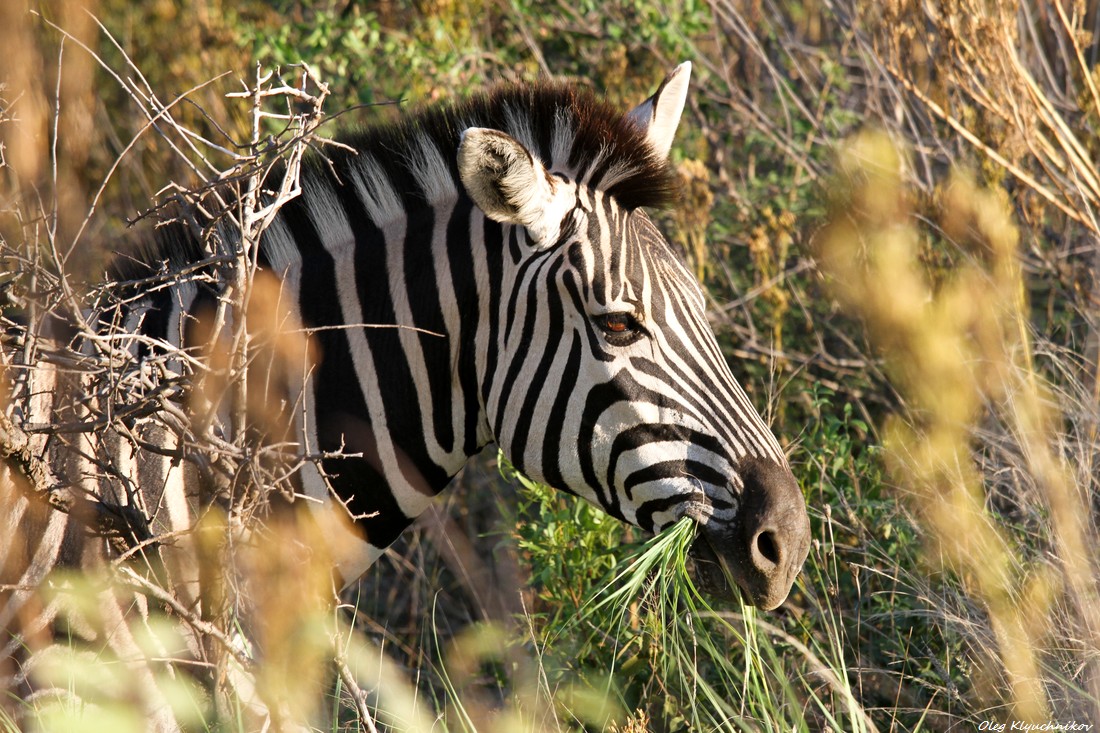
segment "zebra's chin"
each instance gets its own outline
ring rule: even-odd
[[[734,600],[740,595],[739,588],[725,564],[721,560],[706,537],[704,529],[700,527],[690,550],[688,569],[696,588],[702,593],[710,597],[722,600]]]

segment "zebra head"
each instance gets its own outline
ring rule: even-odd
[[[701,527],[693,549],[697,574],[710,591],[732,593],[731,577],[753,604],[772,609],[783,602],[809,551],[809,526],[804,499],[780,447],[727,366],[705,314],[705,298],[698,283],[640,206],[668,180],[668,153],[687,96],[690,65],[685,63],[672,72],[653,96],[621,119],[618,126],[584,142],[577,133],[583,125],[558,119],[551,140],[539,142],[519,124],[507,130],[467,128],[458,151],[458,167],[466,192],[486,217],[503,225],[506,275],[494,337],[500,368],[486,382],[482,397],[490,430],[505,454],[528,476],[586,498],[612,515],[648,531],[659,531],[687,515]],[[627,180],[639,165],[660,171],[642,186]],[[618,153],[640,150],[644,160],[616,159]]]

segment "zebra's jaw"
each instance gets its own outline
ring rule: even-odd
[[[747,604],[770,610],[777,608],[787,599],[797,571],[787,579],[769,583],[766,580],[745,571],[744,559],[739,552],[729,552],[729,548],[736,542],[738,532],[732,530],[727,533],[714,533],[701,526],[690,552],[689,572],[699,591],[711,597],[726,600],[733,600],[739,595]]]

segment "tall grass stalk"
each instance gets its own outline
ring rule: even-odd
[[[777,626],[760,619],[753,608],[738,603],[732,611],[720,609],[701,594],[691,577],[689,551],[696,537],[697,525],[686,517],[645,543],[586,600],[573,622],[561,626],[551,644],[587,625],[602,625],[616,642],[623,645],[614,658],[620,660],[628,648],[649,661],[657,678],[656,685],[676,709],[663,712],[691,730],[736,731],[811,731],[823,723],[837,730],[872,731],[876,729],[848,686],[843,644],[837,627],[822,649],[820,641],[805,644]],[[606,695],[616,694],[610,682],[620,670],[610,670]]]

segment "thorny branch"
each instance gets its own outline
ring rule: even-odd
[[[31,434],[49,440],[62,434],[81,435],[99,451],[106,450],[105,442],[95,439],[105,431],[140,436],[133,428],[137,421],[151,420],[178,437],[176,449],[164,449],[170,455],[196,460],[222,485],[241,470],[240,464],[266,452],[244,443],[251,427],[241,410],[247,399],[244,375],[258,346],[250,334],[246,310],[257,267],[257,248],[261,236],[282,205],[299,194],[298,172],[304,152],[317,141],[327,89],[306,65],[301,67],[301,86],[291,86],[275,74],[257,69],[254,85],[232,96],[252,101],[253,130],[246,154],[233,154],[228,166],[197,187],[175,186],[149,214],[159,216],[162,224],[176,220],[199,232],[214,251],[200,262],[121,282],[109,282],[63,307],[55,300],[37,298],[33,322],[6,321],[1,363],[16,386],[10,399],[16,421],[6,417],[0,428],[0,456],[26,479],[30,494],[66,511],[72,504],[56,486],[50,486],[49,467],[32,445]],[[134,332],[122,315],[143,297],[166,288],[177,288],[188,281],[209,285],[219,293],[219,306],[208,328],[212,340],[227,340],[232,359],[219,369],[201,357],[194,345],[179,345]],[[215,417],[199,425],[181,408],[199,377],[232,386],[229,402],[237,410],[230,425],[223,424]],[[30,254],[19,256],[24,282],[48,283],[47,294],[79,290],[65,270],[65,257],[55,245],[44,262]],[[53,413],[40,416],[30,404],[36,368],[56,370],[66,382],[78,384],[71,405],[57,398]],[[147,127],[170,142],[184,137],[190,145],[225,150],[183,128],[147,89],[133,97],[151,116]],[[282,130],[266,133],[267,120],[282,120]],[[67,340],[49,337],[61,333],[76,334]],[[21,299],[36,299],[29,287]],[[282,176],[269,182],[273,169]],[[284,110],[268,111],[279,103]]]
[[[160,191],[160,201],[136,220],[152,219],[156,226],[183,226],[201,241],[206,256],[190,264],[151,263],[153,272],[88,288],[77,283],[65,266],[78,240],[85,234],[104,190],[101,186],[72,242],[59,242],[57,229],[18,219],[23,242],[0,241],[0,256],[13,276],[0,281],[0,333],[0,474],[15,475],[17,488],[31,500],[67,514],[95,536],[108,537],[124,584],[163,605],[168,613],[184,620],[203,643],[211,659],[233,658],[246,671],[254,662],[230,632],[228,598],[241,597],[227,553],[235,532],[247,534],[262,526],[248,520],[264,511],[272,491],[294,497],[294,475],[306,464],[334,457],[293,441],[287,409],[279,416],[286,424],[266,424],[250,405],[250,382],[266,385],[281,360],[299,359],[283,369],[308,373],[308,331],[280,314],[263,311],[268,297],[256,297],[260,237],[286,203],[300,194],[299,168],[308,149],[338,144],[319,135],[328,88],[305,63],[292,68],[299,80],[290,84],[277,72],[256,68],[254,80],[228,96],[251,103],[251,139],[231,147],[208,140],[178,122],[172,111],[187,95],[162,105],[136,67],[123,76],[112,70],[89,48],[55,27],[67,41],[80,46],[118,81],[148,120],[109,171],[110,178],[141,136],[153,131],[203,179],[198,185],[171,184]],[[227,518],[226,535],[216,546],[218,577],[202,579],[203,606],[197,608],[154,574],[148,577],[132,561],[163,544],[174,545],[185,539],[180,533],[156,529],[153,519],[158,507],[148,506],[135,477],[136,451],[190,465],[201,480],[200,506],[218,506]],[[217,295],[213,313],[186,315],[188,327],[200,325],[203,343],[178,343],[134,332],[149,294],[178,292],[183,287],[201,287]],[[346,688],[354,690],[361,717],[373,729],[364,698],[344,664],[339,667]],[[281,340],[297,342],[289,357]],[[42,204],[42,221],[54,221]]]

